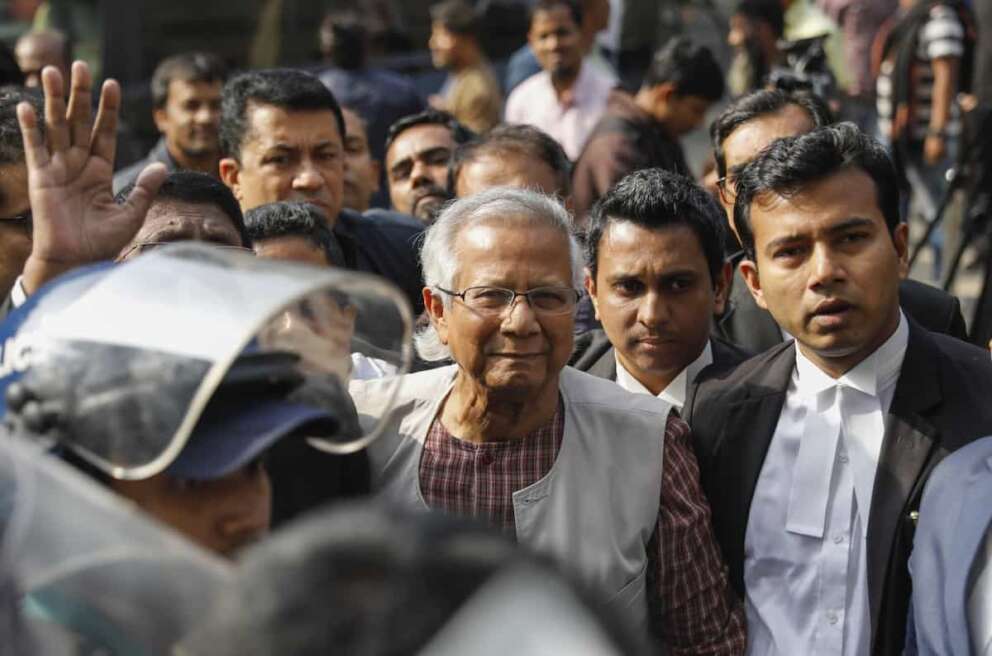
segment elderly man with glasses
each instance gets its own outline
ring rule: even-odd
[[[431,509],[479,518],[556,560],[630,623],[660,629],[672,654],[743,654],[745,639],[740,605],[729,596],[726,569],[714,541],[707,501],[701,493],[688,428],[665,401],[645,395],[633,395],[612,383],[564,366],[572,352],[574,315],[584,266],[569,214],[555,199],[532,191],[498,187],[448,205],[427,233],[422,253],[426,286],[423,293],[430,324],[417,336],[417,349],[424,360],[453,360],[455,364],[408,376],[399,391],[398,408],[382,436],[369,449],[374,487],[393,503],[425,510]],[[363,422],[376,420],[391,399],[388,380],[353,382],[351,391]]]

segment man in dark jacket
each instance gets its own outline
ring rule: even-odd
[[[678,138],[695,129],[701,124],[710,105],[721,97],[724,90],[723,73],[708,48],[695,45],[685,38],[676,38],[657,53],[640,89],[634,96],[617,88],[611,92],[605,113],[596,126],[577,160],[573,177],[576,215],[581,223],[597,199],[626,175],[640,169],[657,167],[683,174],[690,174]]]
[[[723,258],[723,220],[719,208],[709,195],[688,178],[659,169],[648,169],[630,174],[604,196],[594,209],[587,241],[586,287],[604,330],[592,330],[577,337],[571,364],[579,369],[612,380],[629,391],[657,396],[681,410],[690,387],[710,373],[734,367],[750,355],[710,335],[712,317],[725,304],[727,280]]]

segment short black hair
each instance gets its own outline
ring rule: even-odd
[[[832,113],[825,101],[817,95],[802,91],[788,92],[778,89],[761,89],[744,96],[731,103],[714,121],[710,127],[710,134],[718,175],[721,179],[727,175],[725,154],[723,144],[733,131],[745,123],[764,116],[778,113],[790,105],[798,106],[809,115],[814,128],[822,127],[835,122]]]
[[[25,159],[24,144],[17,117],[16,107],[21,102],[27,102],[33,107],[38,118],[37,125],[43,134],[45,129],[44,112],[44,99],[40,90],[13,86],[0,87],[0,165],[19,163]]]
[[[735,9],[734,13],[742,15],[750,19],[765,22],[772,28],[774,35],[778,38],[782,38],[784,31],[784,10],[781,0],[740,0]]]
[[[303,238],[315,247],[323,251],[329,264],[333,262],[333,238],[324,216],[316,207],[308,203],[283,201],[265,204],[248,210],[244,216],[248,234],[254,242],[280,237],[295,236]]]
[[[229,188],[216,178],[204,173],[192,171],[176,171],[169,174],[153,199],[152,204],[175,202],[215,206],[228,216],[241,238],[242,246],[250,248],[252,244],[239,203]],[[133,182],[116,193],[115,202],[124,203],[135,186]]]
[[[695,233],[706,259],[712,282],[719,280],[724,260],[725,216],[713,197],[688,177],[659,168],[638,170],[628,175],[599,199],[591,211],[586,240],[587,265],[594,278],[597,274],[599,246],[611,223],[626,221],[650,230],[656,230],[673,226],[687,226]]]
[[[343,115],[339,104],[330,90],[315,76],[307,72],[291,69],[269,69],[239,74],[228,81],[223,90],[220,142],[225,155],[238,159],[248,128],[248,107],[250,103],[269,105],[292,111],[304,111],[325,110],[332,111],[343,142],[346,133]]]
[[[395,140],[400,134],[408,129],[421,125],[439,125],[449,129],[456,144],[462,144],[474,139],[476,135],[469,129],[463,125],[451,114],[445,111],[430,108],[421,112],[403,117],[394,122],[389,128],[387,134],[383,152],[387,153]]]
[[[532,159],[540,160],[549,166],[556,174],[559,193],[564,197],[571,193],[572,164],[560,144],[543,130],[529,125],[498,125],[478,139],[459,145],[453,154],[449,171],[449,189],[454,192],[456,183],[463,167],[472,162],[489,155],[519,154]]]
[[[674,83],[677,93],[682,96],[695,96],[714,102],[722,97],[725,89],[724,76],[719,64],[708,47],[696,44],[691,39],[684,37],[674,37],[662,48],[656,52],[642,83],[643,88],[654,87],[669,82]]]
[[[360,70],[365,66],[368,54],[368,31],[362,15],[356,10],[347,9],[328,12],[320,25],[320,45],[322,54],[335,66],[345,70]]]
[[[154,72],[151,81],[151,87],[153,106],[157,109],[164,108],[168,99],[169,86],[174,79],[189,82],[223,83],[227,75],[227,68],[221,59],[213,54],[201,52],[187,52],[168,57],[158,64]]]
[[[808,185],[851,167],[862,169],[875,183],[877,203],[891,234],[901,221],[899,179],[894,166],[883,146],[852,123],[847,122],[818,128],[811,132],[774,141],[743,169],[737,176],[734,221],[742,244],[750,259],[755,259],[754,236],[750,222],[751,205],[756,198],[768,192],[784,197],[791,197],[802,192]]]
[[[530,7],[528,25],[531,26],[537,13],[550,11],[560,6],[566,7],[569,11],[577,27],[581,27],[584,15],[583,7],[578,0],[536,0]]]
[[[475,9],[463,0],[446,0],[430,7],[430,16],[432,21],[439,23],[450,32],[460,35],[477,36],[479,29],[479,17]]]

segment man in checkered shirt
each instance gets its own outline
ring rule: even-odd
[[[633,395],[612,382],[565,367],[573,346],[573,318],[582,278],[582,254],[571,232],[571,218],[557,200],[528,190],[496,188],[450,204],[427,233],[422,253],[426,285],[424,297],[431,324],[417,335],[418,354],[426,360],[454,360],[454,364],[407,376],[401,383],[397,405],[381,436],[369,449],[374,486],[387,499],[400,505],[479,518],[554,560],[597,593],[620,617],[661,634],[671,654],[743,654],[746,640],[742,607],[729,589],[727,572],[712,530],[709,507],[700,486],[688,428],[666,401],[647,395]],[[363,423],[376,423],[388,408],[395,382],[379,380],[353,382],[351,391]]]

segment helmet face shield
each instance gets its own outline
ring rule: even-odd
[[[403,296],[386,281],[358,273],[277,262],[198,243],[178,243],[95,274],[96,280],[76,284],[71,295],[54,289],[21,324],[12,347],[17,354],[16,384],[7,385],[7,410],[31,433],[43,435],[65,446],[111,476],[123,479],[143,479],[165,470],[196,432],[198,421],[216,394],[245,405],[295,396],[330,412],[338,428],[311,437],[331,450],[352,451],[374,438],[379,427],[362,434],[346,391],[351,377],[406,373],[411,357],[411,314]]]

